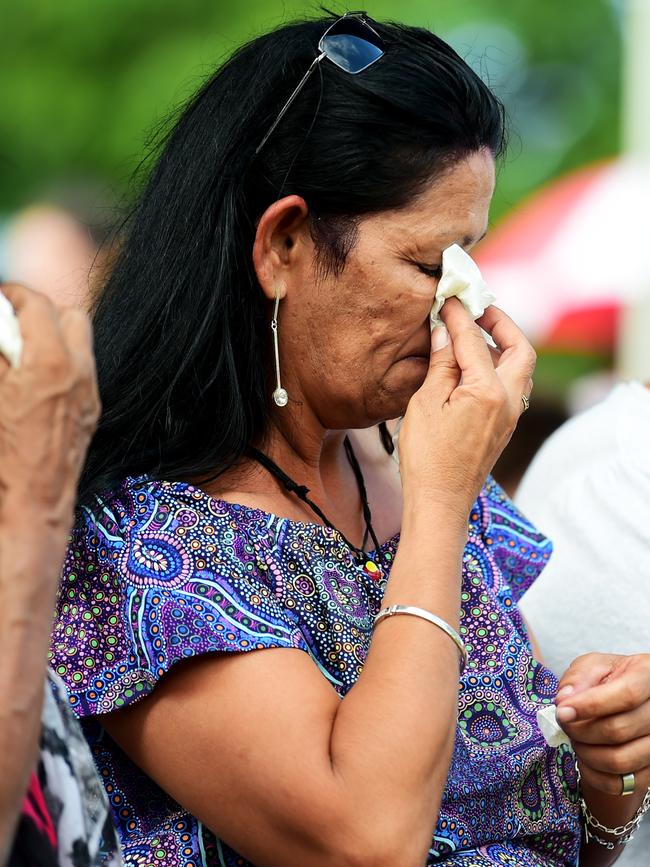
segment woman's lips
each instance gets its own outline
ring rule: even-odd
[[[405,353],[402,357],[402,359],[411,358],[425,359],[428,361],[430,357],[430,343],[426,344],[428,345],[422,347],[418,347],[412,350]]]

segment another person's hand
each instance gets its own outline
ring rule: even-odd
[[[15,309],[24,341],[22,360],[18,369],[12,369],[0,355],[0,487],[14,510],[20,508],[33,515],[35,508],[51,528],[69,527],[75,500],[76,488],[88,445],[98,419],[99,407],[90,324],[86,315],[77,309],[58,309],[44,296],[18,285],[5,285],[1,289]]]
[[[571,739],[578,758],[583,779],[596,789],[610,795],[620,795],[622,791],[622,775],[635,774],[636,791],[641,793],[650,788],[650,653],[628,656],[594,653],[577,657],[561,679],[557,698],[558,720]]]
[[[76,486],[99,410],[90,327],[86,315],[76,310],[57,310],[49,299],[19,285],[1,287],[16,312],[24,341],[20,366],[14,370],[0,355],[0,655],[2,670],[0,681],[0,752],[2,756],[0,780],[0,864],[4,863],[13,838],[15,823],[34,761],[40,729],[40,719],[46,661],[56,589],[76,497]]]
[[[523,408],[522,395],[530,395],[536,356],[528,340],[507,315],[497,308],[491,306],[476,324],[458,300],[451,298],[441,311],[450,338],[447,345],[436,349],[436,341],[445,334],[444,329],[434,329],[429,371],[424,383],[409,402],[400,434],[400,468],[405,494],[416,489],[435,502],[459,509],[466,515],[498,457],[510,439]],[[479,326],[492,335],[500,350],[497,356],[492,355]]]

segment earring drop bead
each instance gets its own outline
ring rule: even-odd
[[[285,407],[288,402],[288,394],[281,384],[278,335],[278,314],[280,299],[280,293],[277,287],[276,292],[275,306],[271,325],[273,340],[274,355],[276,379],[276,388],[272,395],[275,404],[279,407]]]
[[[277,406],[282,407],[286,406],[288,402],[288,395],[287,391],[283,388],[277,388],[273,393],[273,399]]]

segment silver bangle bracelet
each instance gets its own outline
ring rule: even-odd
[[[460,636],[446,621],[429,611],[415,606],[395,604],[382,609],[378,613],[374,618],[373,630],[382,620],[395,615],[411,615],[425,620],[437,627],[452,639],[456,646],[459,652],[461,663],[461,674],[468,664],[468,652]]]

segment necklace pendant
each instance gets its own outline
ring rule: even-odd
[[[381,578],[381,572],[379,568],[376,563],[369,559],[367,559],[363,566],[363,569],[366,574],[375,581],[379,581]]]

